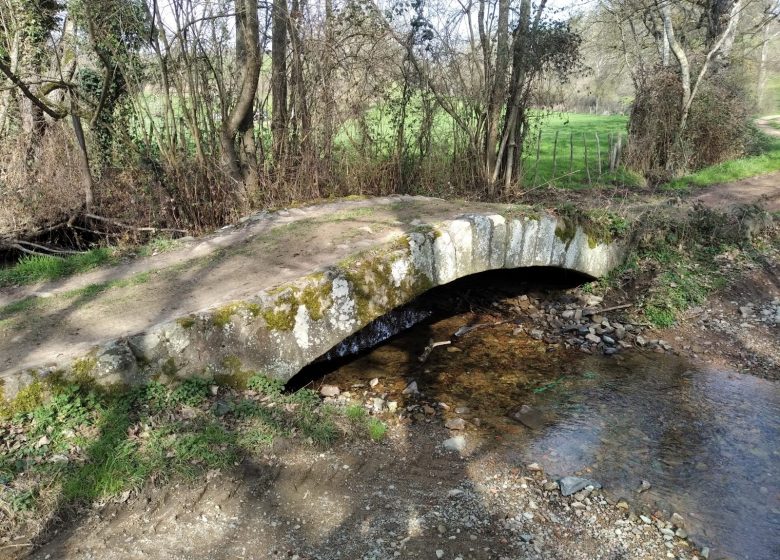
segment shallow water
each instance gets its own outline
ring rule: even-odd
[[[611,497],[628,499],[639,511],[680,513],[693,540],[712,549],[711,558],[732,557],[750,560],[776,560],[780,555],[780,385],[751,376],[696,367],[676,357],[631,351],[610,359],[559,349],[550,353],[546,345],[521,334],[513,335],[514,325],[505,324],[474,330],[452,345],[436,348],[424,364],[418,360],[429,340],[447,340],[462,325],[496,320],[468,313],[417,326],[327,374],[326,381],[345,388],[365,386],[374,376],[382,380],[377,389],[403,404],[402,389],[414,378],[426,398],[448,404],[452,416],[456,407],[468,407],[462,416],[479,422],[483,435],[505,452],[509,462],[538,462],[552,475],[582,474],[601,482]],[[525,404],[530,406],[535,430],[508,418],[507,413]],[[650,490],[640,494],[637,490],[644,479],[652,484]]]

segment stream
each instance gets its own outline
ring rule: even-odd
[[[537,462],[553,477],[577,474],[599,481],[612,499],[625,499],[640,513],[663,512],[666,519],[675,512],[683,516],[687,532],[697,545],[711,547],[711,559],[775,560],[780,557],[780,388],[776,382],[693,364],[673,355],[629,350],[612,357],[588,355],[574,350],[554,349],[518,331],[515,324],[505,323],[470,331],[450,345],[435,348],[423,364],[419,359],[430,341],[449,340],[461,326],[492,320],[482,311],[467,311],[428,319],[364,353],[320,367],[321,381],[357,391],[378,377],[387,399],[406,405],[403,389],[414,379],[427,399],[448,404],[450,415],[458,414],[480,428],[471,428],[504,453],[509,464]],[[524,423],[514,421],[507,414],[527,404]],[[639,492],[643,480],[650,488]]]

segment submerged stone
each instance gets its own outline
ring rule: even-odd
[[[561,478],[558,482],[563,496],[570,496],[589,486],[596,488],[601,488],[601,484],[591,480],[579,477],[569,476]]]

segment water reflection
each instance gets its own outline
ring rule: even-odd
[[[486,320],[468,313],[416,327],[328,374],[328,382],[345,387],[365,385],[374,377],[381,378],[380,390],[403,403],[402,389],[414,378],[426,396],[454,407],[468,407],[467,419],[479,419],[480,429],[505,451],[510,461],[541,462],[547,471],[557,475],[584,474],[601,482],[613,497],[626,497],[642,510],[682,513],[695,540],[713,548],[713,559],[719,554],[752,560],[780,559],[780,389],[777,383],[735,373],[694,368],[678,358],[629,351],[616,359],[594,357],[560,349],[550,352],[546,345],[516,333],[512,324],[474,331],[448,349],[436,349],[424,364],[417,360],[430,340],[449,339],[461,325]],[[524,404],[546,420],[542,428],[532,429],[507,417],[507,413]],[[652,488],[641,494],[637,491],[643,479],[649,481]]]

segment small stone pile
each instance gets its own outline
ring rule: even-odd
[[[780,325],[780,298],[774,298],[773,300],[762,304],[748,303],[739,307],[739,312],[743,321],[755,324],[765,324],[771,326]]]
[[[576,348],[585,353],[601,353],[612,356],[621,350],[638,346],[663,353],[673,351],[672,346],[664,340],[652,339],[643,335],[645,326],[608,318],[606,312],[599,309],[602,298],[595,296],[588,296],[584,301],[574,298],[547,300],[521,295],[509,303],[514,310],[531,319],[533,326],[529,328],[520,326],[514,330],[517,335],[527,332],[532,338],[542,341],[551,346],[562,345],[566,348]]]

